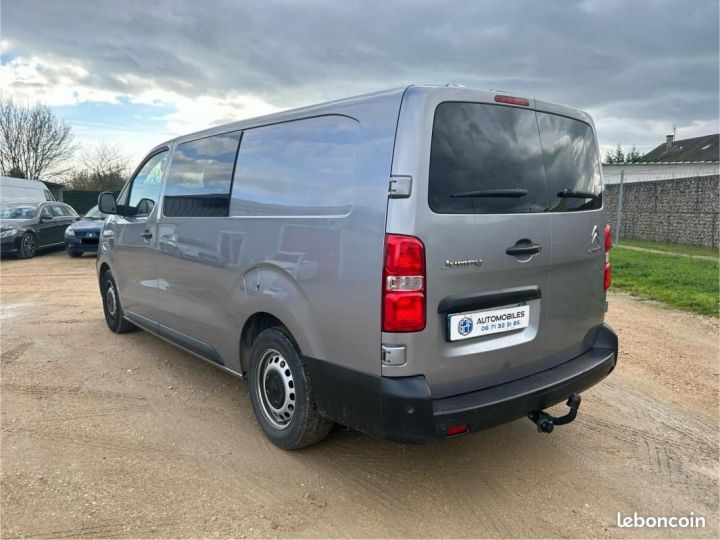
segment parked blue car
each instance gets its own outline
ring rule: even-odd
[[[102,226],[107,214],[99,212],[97,205],[88,211],[81,219],[67,228],[65,232],[65,244],[67,252],[71,257],[81,257],[84,252],[97,254],[100,233]]]

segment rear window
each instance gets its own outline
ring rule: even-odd
[[[602,187],[600,167],[594,136],[590,126],[577,120],[551,114],[538,112],[537,117],[548,189],[549,201],[549,210],[555,212],[599,209],[602,205],[601,197]],[[598,198],[593,199],[573,198],[561,198],[556,195],[564,190],[583,191],[598,194]]]
[[[54,217],[65,217],[70,215],[66,210],[65,208],[60,205],[50,205],[50,209]]]
[[[579,121],[526,109],[487,104],[449,102],[438,105],[435,115],[431,146],[428,199],[431,210],[444,214],[472,214],[527,213],[592,209],[601,207],[600,198],[559,198],[557,193],[567,190],[600,193],[601,187],[599,167],[593,134],[590,126]]]

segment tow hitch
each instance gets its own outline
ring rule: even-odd
[[[577,394],[572,394],[568,399],[566,404],[570,409],[566,415],[559,417],[555,417],[543,411],[534,411],[527,416],[537,427],[538,431],[542,433],[551,433],[555,426],[568,424],[576,418],[578,409],[581,402],[581,397]]]

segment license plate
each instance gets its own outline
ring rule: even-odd
[[[520,305],[518,306],[448,315],[448,333],[450,342],[527,328],[529,324],[529,305]]]

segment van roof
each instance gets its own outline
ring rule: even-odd
[[[0,176],[0,183],[7,186],[13,186],[30,188],[39,189],[46,189],[46,185],[42,181],[31,179],[18,178],[14,177]]]
[[[456,85],[411,85],[344,98],[241,120],[182,135],[166,141],[156,146],[156,148],[167,146],[182,140],[190,140],[219,133],[244,129],[301,118],[308,115],[329,114],[341,108],[345,108],[349,105],[359,104],[408,92],[419,95],[427,95],[439,93],[446,93],[449,100],[468,100],[479,99],[485,101],[492,101],[493,96],[500,94],[527,97],[520,93],[491,90],[487,91]],[[529,98],[531,103],[531,108],[578,119],[592,125],[592,118],[586,113],[578,109],[554,103]]]

